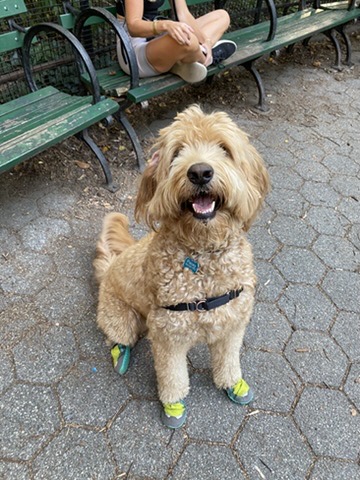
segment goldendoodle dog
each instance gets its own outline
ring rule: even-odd
[[[138,222],[144,219],[153,232],[136,242],[129,233],[127,217],[118,213],[111,213],[105,219],[94,262],[96,277],[100,284],[97,322],[111,344],[114,367],[118,373],[124,374],[128,367],[131,348],[141,335],[147,334],[152,346],[160,400],[164,404],[161,416],[164,424],[171,428],[180,428],[186,420],[186,406],[184,400],[189,390],[189,379],[187,367],[187,352],[197,343],[207,343],[210,350],[214,384],[220,389],[224,389],[232,401],[242,405],[248,404],[253,398],[252,390],[242,377],[239,356],[245,330],[252,312],[256,279],[254,271],[251,247],[245,235],[261,207],[269,186],[269,177],[261,157],[250,143],[246,134],[223,112],[206,114],[195,104],[179,114],[171,125],[161,130],[155,146],[155,152],[142,177],[134,214]]]

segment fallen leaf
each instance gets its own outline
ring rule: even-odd
[[[79,168],[83,169],[87,169],[90,168],[90,165],[87,163],[80,161],[75,160],[75,162]]]

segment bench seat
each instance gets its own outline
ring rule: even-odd
[[[60,92],[56,88],[49,86],[9,102],[0,106],[0,172],[6,171],[22,161],[28,159],[55,144],[77,133],[103,119],[107,114],[115,113],[118,108],[117,103],[110,99],[105,99],[95,105],[91,104],[92,96],[79,97]]]

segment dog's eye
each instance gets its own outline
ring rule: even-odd
[[[219,146],[226,154],[228,156],[231,158],[232,158],[231,152],[227,145],[223,144],[219,144]]]
[[[182,147],[180,146],[174,150],[172,156],[172,161],[176,158],[177,158],[180,153],[182,149]]]

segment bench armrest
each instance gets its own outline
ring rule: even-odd
[[[42,32],[55,32],[61,36],[69,42],[75,52],[77,66],[80,72],[82,71],[84,66],[89,76],[91,84],[91,90],[93,97],[93,104],[97,103],[101,101],[100,88],[95,69],[89,56],[85,49],[77,38],[70,32],[59,25],[52,23],[42,23],[30,27],[27,31],[24,38],[22,52],[23,56],[22,60],[26,79],[32,92],[38,90],[35,79],[33,78],[31,58],[31,48],[34,41],[34,38]]]
[[[129,35],[119,20],[111,13],[105,9],[100,7],[93,7],[83,10],[77,17],[75,23],[74,32],[77,38],[81,38],[81,33],[84,27],[86,28],[86,21],[92,17],[98,17],[100,18],[109,24],[122,44],[127,58],[130,72],[130,89],[135,88],[139,86],[139,72],[135,54]]]
[[[266,41],[270,41],[274,39],[276,33],[277,27],[277,16],[276,7],[274,1],[275,0],[265,0],[265,1],[267,5],[270,18],[270,26],[269,33]]]

